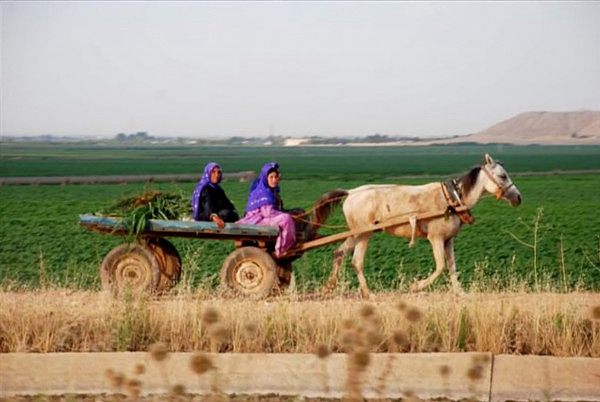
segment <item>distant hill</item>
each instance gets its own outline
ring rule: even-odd
[[[543,145],[571,145],[580,144],[585,145],[600,144],[600,111],[550,112],[526,112],[496,124],[484,130],[474,134],[438,140],[435,143],[458,143],[462,142],[487,143],[508,143],[522,145],[538,144]]]
[[[145,132],[138,132],[134,134],[119,133],[113,138],[101,138],[93,139],[48,135],[13,137],[0,134],[0,143],[38,142],[45,143],[59,142],[63,143],[82,142],[94,143],[103,145],[112,144],[127,146],[143,144],[165,146],[170,145],[244,145],[273,146],[335,145],[358,146],[418,146],[436,144],[476,143],[480,144],[499,143],[522,145],[600,145],[600,111],[545,112],[540,111],[522,113],[477,133],[450,137],[425,138],[376,134],[363,137],[326,137],[312,136],[301,138],[273,135],[266,137],[195,138],[181,137],[154,137]]]

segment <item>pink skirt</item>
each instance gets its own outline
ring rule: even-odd
[[[272,205],[266,205],[248,212],[245,217],[237,221],[236,223],[245,224],[250,224],[270,226],[279,226],[279,234],[276,241],[275,250],[276,257],[279,257],[292,247],[296,241],[295,226],[293,218],[288,214],[274,209]]]

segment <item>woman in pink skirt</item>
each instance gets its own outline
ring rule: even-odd
[[[276,241],[275,250],[275,256],[280,257],[296,242],[295,225],[294,221],[290,215],[282,211],[283,207],[279,192],[280,173],[278,164],[274,162],[268,162],[262,168],[259,178],[254,181],[251,186],[244,218],[236,222],[243,224],[252,224],[279,227],[279,235]]]

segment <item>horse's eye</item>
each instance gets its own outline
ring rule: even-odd
[[[507,179],[507,175],[505,174],[500,174],[499,177],[500,179],[505,180]]]

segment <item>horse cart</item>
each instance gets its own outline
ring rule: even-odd
[[[181,273],[181,260],[174,247],[165,237],[209,238],[234,241],[236,249],[227,256],[221,267],[221,284],[224,289],[237,295],[261,298],[289,285],[292,277],[292,262],[310,249],[337,242],[344,241],[334,254],[332,273],[326,287],[335,286],[340,268],[345,257],[353,251],[352,264],[357,275],[362,296],[368,299],[369,291],[364,274],[364,259],[371,233],[383,230],[394,236],[410,239],[409,246],[413,244],[416,237],[428,238],[436,264],[435,271],[425,279],[415,283],[411,290],[422,290],[431,284],[448,265],[454,290],[461,292],[454,256],[453,238],[458,234],[463,224],[471,224],[474,220],[470,211],[486,192],[517,207],[521,202],[521,194],[502,165],[486,153],[483,165],[474,167],[460,178],[414,186],[410,185],[365,185],[350,190],[334,189],[322,195],[312,209],[310,219],[304,220],[306,213],[292,214],[296,221],[296,245],[282,256],[276,257],[274,251],[276,240],[279,233],[278,227],[228,224],[221,230],[213,222],[191,222],[167,220],[149,220],[137,241],[116,247],[106,255],[100,269],[103,287],[118,291],[127,287],[152,292],[164,292],[176,284]],[[129,232],[123,220],[92,215],[80,215],[80,223],[93,230],[125,235]],[[317,232],[333,209],[342,202],[344,214],[349,230],[321,237]]]
[[[224,228],[220,229],[212,222],[164,220],[153,219],[149,220],[143,232],[135,241],[122,244],[111,250],[105,257],[100,267],[100,275],[103,288],[117,294],[127,289],[158,294],[168,291],[178,282],[182,270],[180,255],[167,237],[176,237],[225,240],[233,241],[236,248],[225,259],[221,267],[220,278],[222,288],[228,293],[238,296],[257,298],[263,298],[283,290],[289,286],[292,276],[292,262],[310,249],[342,241],[350,237],[380,231],[390,227],[409,224],[410,220],[407,216],[368,226],[359,230],[351,230],[325,236],[315,234],[309,235],[297,231],[297,236],[300,240],[294,248],[279,258],[274,255],[274,250],[279,228],[275,226],[245,225],[226,223]],[[129,230],[123,219],[86,214],[79,216],[79,224],[93,231],[128,236]],[[427,219],[440,213],[420,215],[417,219]]]
[[[291,264],[286,260],[276,261],[269,253],[274,247],[278,233],[278,227],[251,225],[239,225],[228,223],[221,229],[211,222],[166,220],[150,219],[141,235],[135,241],[122,244],[111,250],[105,257],[100,267],[100,275],[103,288],[118,293],[128,288],[132,290],[150,293],[162,293],[168,291],[178,282],[182,268],[179,254],[167,237],[178,237],[204,239],[233,240],[237,248],[224,260],[221,271],[221,282],[225,288],[240,295],[259,297],[265,297],[280,287],[289,284],[291,277]],[[130,233],[126,222],[120,218],[91,215],[79,215],[79,224],[93,231],[126,236]]]

